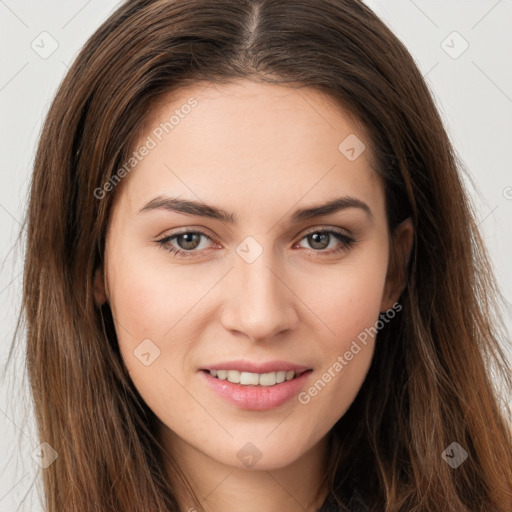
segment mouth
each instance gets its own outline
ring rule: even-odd
[[[198,373],[203,377],[206,388],[224,401],[239,409],[254,411],[266,411],[282,406],[296,397],[306,385],[313,370],[307,367],[273,363],[259,366],[242,363],[237,365],[239,369],[233,369],[234,363],[218,364],[225,368],[204,368]],[[249,369],[254,371],[244,371]]]
[[[263,373],[258,373],[234,370],[216,369],[202,371],[209,373],[210,376],[219,380],[227,381],[233,384],[238,384],[244,386],[258,386],[271,387],[284,382],[290,381],[299,377],[303,374],[312,370],[303,370],[299,371],[289,370],[281,370]]]

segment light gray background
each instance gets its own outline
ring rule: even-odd
[[[510,158],[512,138],[512,0],[367,0],[368,4],[379,14],[409,49],[430,86],[456,149],[469,171],[475,186],[471,191],[478,214],[478,218],[505,296],[512,303],[512,231],[509,226],[512,215],[512,176]],[[0,180],[0,363],[4,364],[14,329],[21,291],[22,248],[14,246],[24,211],[36,143],[43,119],[58,85],[81,47],[119,2],[111,0],[50,1],[0,0]],[[12,371],[9,379],[2,382],[0,400],[0,512],[14,511],[23,502],[19,510],[42,511],[34,492],[27,493],[40,468],[31,455],[38,445],[30,409],[26,424],[22,409],[30,404],[21,392],[19,384],[12,384]],[[20,375],[23,361],[21,353],[16,360],[16,375]],[[52,45],[59,45],[50,56],[43,54],[52,50]],[[507,323],[510,331],[512,317],[508,314]]]

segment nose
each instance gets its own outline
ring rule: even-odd
[[[227,277],[225,284],[227,297],[224,302],[221,317],[221,322],[226,330],[242,333],[254,341],[268,340],[283,332],[295,329],[298,323],[297,304],[298,300],[294,293],[282,265],[278,265],[270,250],[266,250],[254,261],[249,263],[237,255],[235,256],[234,267]]]

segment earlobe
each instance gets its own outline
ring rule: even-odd
[[[407,268],[411,254],[414,237],[414,229],[411,218],[409,217],[397,226],[392,235],[392,254],[391,254],[381,306],[381,312],[384,312],[391,308],[394,303],[397,302],[406,285],[407,279]]]
[[[103,269],[97,268],[95,272],[93,281],[94,287],[94,294],[97,305],[102,306],[107,300],[106,292],[105,288],[104,277]]]

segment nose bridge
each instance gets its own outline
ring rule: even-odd
[[[261,339],[268,338],[282,331],[293,327],[297,319],[293,303],[293,295],[286,285],[286,279],[282,272],[282,267],[276,259],[272,247],[267,244],[261,243],[253,237],[247,237],[236,249],[236,255],[234,261],[234,271],[230,273],[232,296],[224,303],[223,322],[225,328],[242,332],[254,339]]]

